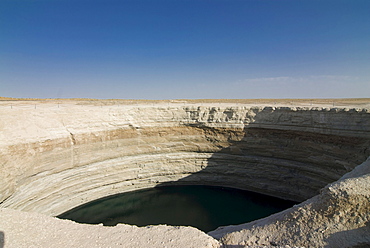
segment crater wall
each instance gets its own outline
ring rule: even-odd
[[[239,104],[188,104],[100,105],[78,102],[58,104],[46,103],[36,105],[26,102],[15,106],[1,106],[0,135],[0,207],[3,207],[55,216],[84,203],[106,196],[133,190],[170,184],[202,184],[235,187],[297,201],[303,201],[317,194],[327,184],[335,181],[361,163],[370,155],[370,112],[366,109],[324,108],[318,107],[257,107]]]

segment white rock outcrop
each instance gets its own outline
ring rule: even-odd
[[[224,247],[267,246],[273,245],[278,246],[290,245],[306,247],[370,247],[370,157],[366,162],[356,167],[353,171],[346,174],[339,180],[329,185],[322,189],[320,194],[302,203],[291,208],[263,219],[240,225],[234,226],[221,227],[209,233],[212,236],[218,239],[223,243]]]
[[[370,157],[370,112],[368,108],[357,109],[310,107],[291,107],[281,106],[267,107],[238,104],[186,104],[182,103],[127,105],[100,105],[95,102],[76,101],[59,104],[48,102],[44,103],[22,102],[0,102],[0,169],[0,206],[4,214],[10,209],[32,212],[55,216],[84,203],[106,196],[138,189],[170,184],[202,184],[235,187],[298,201],[320,199],[320,189],[337,180]],[[229,235],[218,230],[215,235],[225,244],[240,245],[253,244],[244,238],[236,235],[234,231]],[[277,244],[300,245],[293,242],[282,242],[276,235]],[[335,242],[323,236],[322,242]],[[267,245],[263,241],[254,245]],[[356,229],[362,229],[360,221]],[[0,231],[5,230],[1,222]]]

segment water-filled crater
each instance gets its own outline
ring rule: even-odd
[[[7,125],[10,131],[4,133],[4,149],[0,150],[3,170],[0,186],[0,206],[20,210],[73,219],[79,222],[89,223],[150,225],[162,223],[174,225],[192,225],[204,230],[211,230],[218,226],[244,223],[281,210],[292,205],[279,204],[281,199],[300,202],[317,195],[324,186],[335,181],[364,161],[370,155],[369,144],[369,119],[367,110],[359,110],[288,107],[208,106],[185,105],[160,106],[112,106],[102,107],[79,105],[56,109],[47,109],[43,112],[27,111],[27,128],[17,128],[18,118],[11,119],[12,115],[7,115]],[[235,188],[277,197],[261,202],[266,196],[246,195]],[[226,215],[234,216],[236,220],[228,221]],[[187,186],[183,185],[209,185],[205,186]],[[217,186],[223,188],[213,188],[208,186]],[[191,219],[199,222],[194,224]]]
[[[181,185],[176,186],[170,186],[158,187],[119,194],[96,200],[73,209],[57,217],[72,220],[81,223],[96,224],[103,223],[104,225],[111,226],[121,223],[143,226],[161,224],[167,224],[177,226],[192,226],[197,228],[206,232],[213,230],[220,226],[241,224],[255,220],[283,210],[292,206],[295,202],[279,199],[275,197],[265,195],[236,189],[222,187],[195,185]]]

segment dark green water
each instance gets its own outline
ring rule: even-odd
[[[295,202],[287,201],[272,197],[246,191],[222,187],[200,186],[166,186],[120,194],[100,199],[83,205],[64,213],[58,217],[64,219],[69,219],[81,223],[97,224],[102,223],[107,226],[111,226],[121,223],[131,224],[141,226],[160,224],[193,226],[206,232],[213,230],[220,226],[239,224],[265,217],[293,206]]]

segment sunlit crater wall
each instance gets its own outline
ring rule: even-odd
[[[370,112],[365,109],[336,109],[285,107],[251,107],[232,105],[228,106],[212,104],[202,106],[173,104],[164,107],[158,105],[120,106],[67,105],[58,107],[45,104],[36,109],[28,108],[20,110],[7,108],[2,110],[1,129],[1,151],[0,206],[52,215],[56,215],[86,202],[113,194],[161,185],[174,184],[203,184],[235,187],[298,201],[304,200],[317,194],[323,186],[336,180],[362,162],[370,155]]]

